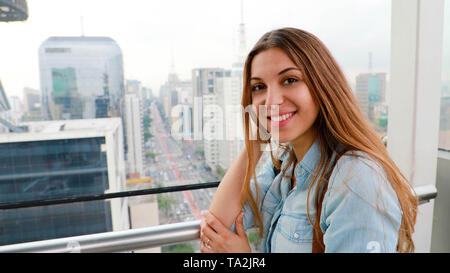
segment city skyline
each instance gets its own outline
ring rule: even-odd
[[[133,13],[128,14],[121,4],[102,1],[50,1],[29,2],[30,18],[25,22],[0,25],[0,29],[10,42],[0,44],[2,64],[0,68],[0,77],[8,97],[17,96],[23,99],[23,88],[27,87],[39,89],[38,47],[41,43],[51,36],[101,36],[110,37],[117,42],[123,53],[125,79],[136,79],[152,89],[155,95],[158,95],[160,86],[166,81],[173,60],[176,73],[183,79],[189,79],[192,69],[204,67],[230,67],[237,49],[237,39],[238,27],[241,20],[240,1],[225,2],[215,1],[199,1],[186,3],[182,1],[158,1],[150,3],[135,1],[130,4],[133,8]],[[304,29],[318,36],[330,49],[351,82],[358,73],[368,72],[368,51],[373,53],[373,71],[387,71],[389,66],[390,14],[390,1],[377,0],[364,2],[350,1],[280,1],[275,5],[267,1],[244,0],[244,17],[248,51],[260,36],[271,29],[290,26]],[[107,6],[109,12],[99,12]],[[47,12],[60,9],[59,13]],[[21,50],[16,50],[19,43]]]

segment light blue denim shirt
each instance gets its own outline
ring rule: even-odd
[[[401,222],[402,214],[396,194],[386,177],[382,168],[371,160],[353,156],[348,151],[338,161],[330,176],[328,187],[323,200],[320,221],[325,247],[325,252],[395,252],[398,240],[398,233]],[[292,174],[293,163],[287,166],[287,152],[282,153],[279,158],[283,161],[281,170],[276,177],[270,158],[257,177],[258,188],[260,195],[259,206],[263,222],[263,229],[262,252],[312,252],[313,228],[308,219],[307,212],[307,200],[308,188],[311,182],[313,174],[320,159],[320,148],[317,139],[295,169],[296,185],[291,191],[291,179],[283,177],[283,170],[287,168],[286,175]],[[254,228],[254,215],[249,204],[244,204],[244,229]],[[315,217],[315,208],[314,204],[315,190],[313,186],[310,196],[310,215],[313,221]],[[253,178],[251,188],[255,195],[256,191]],[[362,152],[356,152],[363,156]],[[234,230],[234,223],[231,229]]]

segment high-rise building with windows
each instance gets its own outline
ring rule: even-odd
[[[139,177],[144,175],[144,146],[143,123],[143,116],[142,101],[137,94],[126,94],[125,97],[125,121],[124,121],[126,129],[127,137],[126,135],[127,148],[126,155],[127,169],[127,173],[132,177]]]
[[[375,122],[376,119],[383,123],[385,122],[385,117],[380,118],[379,116],[385,114],[383,113],[376,112],[377,109],[386,109],[379,105],[385,103],[386,81],[386,73],[364,73],[356,76],[356,98],[359,105],[363,113],[369,121]]]
[[[221,164],[220,155],[222,149],[220,143],[224,141],[225,137],[224,124],[224,94],[229,83],[226,79],[231,77],[231,70],[227,70],[222,68],[198,68],[192,70],[192,84],[193,106],[192,115],[193,129],[193,136],[194,140],[199,138],[203,141],[205,158],[206,162],[212,169]]]
[[[41,94],[40,91],[32,88],[25,87],[23,90],[24,116],[24,121],[35,121],[42,120]]]
[[[0,134],[0,203],[19,202],[100,194],[108,192],[118,192],[125,189],[125,172],[122,139],[122,123],[120,118],[109,118],[107,119],[96,119],[31,122],[20,124],[28,128],[28,132],[18,133]],[[0,245],[10,244],[126,229],[129,229],[128,205],[127,198],[105,200],[5,210],[0,214]]]
[[[237,157],[244,145],[243,124],[241,102],[243,91],[243,72],[245,60],[247,54],[246,41],[244,18],[243,2],[241,0],[241,23],[239,24],[238,37],[238,46],[235,53],[235,57],[231,70],[231,77],[223,79],[229,82],[224,85],[223,98],[225,118],[224,128],[226,141],[223,142],[221,149],[220,158],[222,167],[226,169],[230,167],[232,163]]]
[[[39,49],[39,60],[43,115],[48,120],[77,119],[86,119],[104,117],[117,117],[121,115],[120,106],[124,93],[123,63],[121,50],[115,41],[107,37],[82,37],[50,37],[42,43]]]

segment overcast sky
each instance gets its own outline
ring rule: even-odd
[[[164,83],[170,68],[172,54],[175,65],[175,69],[182,79],[191,79],[191,69],[199,67],[217,67],[230,68],[233,59],[238,27],[240,20],[240,0],[129,0],[125,1],[111,0],[28,0],[29,18],[26,22],[0,23],[0,78],[8,96],[22,96],[23,88],[28,87],[40,89],[38,58],[38,49],[41,43],[51,36],[81,36],[81,27],[80,18],[83,17],[85,36],[108,36],[115,40],[121,48],[123,54],[125,79],[137,79],[158,94],[160,85]],[[261,35],[273,29],[283,27],[294,27],[304,29],[318,36],[329,48],[344,70],[350,81],[354,81],[355,74],[368,71],[368,51],[373,53],[373,72],[388,72],[389,66],[391,0],[381,0],[244,0],[244,22],[246,26],[247,50],[251,48]]]

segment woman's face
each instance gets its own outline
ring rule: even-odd
[[[318,114],[318,107],[312,98],[309,90],[303,80],[303,76],[301,72],[289,57],[280,48],[271,48],[258,53],[253,59],[251,66],[250,85],[250,89],[252,93],[252,103],[257,109],[260,121],[269,131],[274,139],[280,142],[289,142],[296,139],[308,138],[312,136],[312,126]],[[266,107],[267,111],[261,111],[261,106]]]

